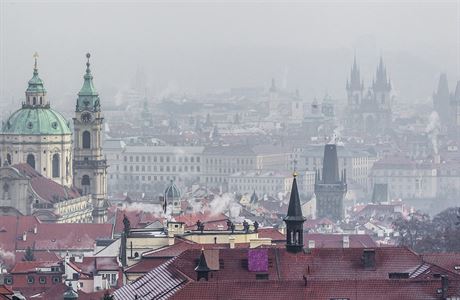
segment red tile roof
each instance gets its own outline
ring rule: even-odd
[[[348,279],[339,281],[334,280],[320,281],[312,280],[307,282],[306,286],[304,280],[280,281],[264,281],[260,280],[256,281],[244,281],[208,282],[204,281],[191,283],[173,295],[170,299],[204,300],[209,299],[267,299],[274,300],[278,299],[282,300],[287,299],[351,299],[398,300],[403,299],[410,300],[439,299],[439,295],[437,291],[441,286],[440,280],[419,281],[417,280],[359,280]],[[459,282],[457,281],[452,283],[450,290],[449,296],[458,296]]]
[[[112,238],[112,224],[70,223],[41,223],[36,217],[30,216],[23,216],[19,217],[13,216],[4,216],[0,218],[0,247],[6,251],[25,250],[28,246],[38,251],[45,250],[45,251],[64,250],[77,250],[94,249],[94,244],[96,239],[108,239]],[[23,233],[26,232],[26,240],[23,240]],[[33,232],[36,227],[36,233]]]
[[[428,262],[429,263],[434,264],[450,271],[460,274],[460,253],[430,253],[426,254],[421,255],[424,261]]]
[[[196,229],[196,225],[197,221],[203,222],[205,226],[205,230],[226,229],[227,227],[226,222],[227,224],[228,217],[221,213],[219,214],[215,214],[209,211],[204,211],[206,212],[201,212],[185,214],[180,215],[174,217],[175,221],[185,223],[185,229]]]
[[[346,235],[349,239],[349,248],[372,248],[377,247],[377,245],[370,235],[365,234],[361,235],[354,234],[350,235],[334,234],[318,234],[312,233],[313,234],[304,233],[304,241],[305,245],[308,245],[309,241],[315,241],[315,248],[343,248],[343,240]]]
[[[283,243],[286,239],[286,236],[279,231],[278,229],[274,228],[259,228],[258,231],[258,237],[261,238],[271,238],[273,242],[279,241],[283,241]]]
[[[114,233],[119,234],[123,231],[124,227],[123,220],[125,215],[129,219],[131,228],[143,228],[152,223],[158,221],[163,222],[163,217],[154,214],[154,213],[142,211],[143,210],[123,209],[117,208],[115,212],[114,221]]]
[[[87,274],[91,274],[91,273],[95,274],[100,271],[119,271],[121,267],[120,266],[117,257],[88,257],[84,256],[81,262],[72,262],[78,268],[80,272]]]
[[[16,263],[9,273],[14,274],[36,272],[37,268],[49,268],[55,266],[60,266],[60,260],[56,260],[52,261],[22,261],[16,262]]]
[[[43,176],[29,165],[25,163],[23,164],[18,164],[10,166],[16,169],[22,174],[30,178],[32,188],[38,196],[44,200],[51,202],[58,202],[63,200],[61,199],[72,199],[80,197],[79,192],[74,188],[70,188],[63,186],[48,178]]]

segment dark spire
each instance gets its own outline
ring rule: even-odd
[[[293,176],[293,181],[291,191],[290,198],[287,215],[284,220],[302,221],[306,220],[305,219],[302,214],[300,199],[298,191],[296,179],[298,173],[294,173]]]
[[[202,278],[204,278],[207,282],[208,280],[208,274],[210,271],[209,267],[208,267],[204,253],[204,249],[202,248],[198,263],[197,268],[196,266],[195,270],[197,274],[197,281],[198,281]]]
[[[269,90],[271,92],[276,92],[277,90],[275,82],[275,80],[273,77],[271,81],[271,86]]]
[[[373,83],[373,88],[374,92],[377,91],[387,91],[391,90],[391,85],[387,75],[386,66],[385,66],[383,61],[383,57],[381,55],[379,62],[379,64],[377,68],[375,80]]]
[[[356,53],[355,53],[352,67],[350,73],[350,78],[347,82],[347,89],[352,91],[357,90],[362,90],[363,88],[360,77],[360,71],[358,66],[356,57]]]
[[[300,199],[298,191],[296,179],[298,173],[294,172],[293,176],[293,180],[287,216],[283,219],[286,224],[286,247],[287,251],[295,253],[300,252],[303,248],[303,224],[305,220],[302,214]]]
[[[335,144],[326,144],[324,151],[323,166],[322,179],[322,183],[328,184],[332,183],[336,183],[340,182],[338,162],[337,149]]]
[[[459,102],[460,102],[460,81],[458,81],[456,87],[454,94],[454,101]]]

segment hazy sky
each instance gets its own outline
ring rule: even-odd
[[[298,89],[307,99],[314,96],[321,97],[327,91],[335,97],[345,97],[344,87],[355,49],[358,56],[365,82],[369,84],[375,71],[379,55],[383,54],[394,86],[402,99],[425,99],[430,96],[440,71],[447,72],[452,90],[456,80],[460,79],[459,56],[459,1],[114,1],[16,1],[0,0],[0,51],[0,95],[21,98],[32,73],[33,52],[39,52],[40,76],[44,79],[52,102],[58,102],[77,93],[81,85],[86,52],[92,52],[92,63],[96,86],[101,91],[103,101],[111,101],[116,91],[129,87],[138,66],[146,73],[152,93],[158,94],[169,88],[178,92],[203,92],[245,86],[267,86],[272,77],[290,89]]]

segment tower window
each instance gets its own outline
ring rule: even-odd
[[[27,159],[27,164],[28,164],[33,168],[35,169],[35,158],[33,154],[28,154]]]
[[[53,155],[52,162],[52,176],[53,178],[57,178],[60,177],[60,166],[59,153],[58,155],[57,153]]]
[[[33,97],[33,105],[36,105],[36,97]]]
[[[90,132],[86,131],[84,131],[82,135],[82,140],[83,148],[85,149],[89,149],[91,146],[91,139]]]
[[[88,175],[84,175],[82,178],[81,184],[82,186],[83,194],[86,195],[90,193],[90,179]]]

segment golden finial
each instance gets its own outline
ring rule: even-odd
[[[37,59],[39,56],[37,52],[35,52],[33,56],[35,61],[34,66],[35,69],[37,69]]]
[[[293,176],[295,179],[298,175],[297,171],[295,170],[294,169]]]

